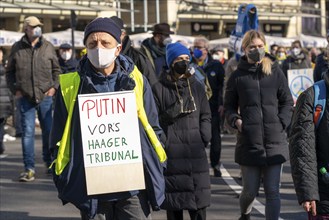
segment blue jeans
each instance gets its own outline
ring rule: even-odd
[[[51,155],[49,147],[49,138],[52,122],[52,97],[48,96],[44,98],[42,102],[36,105],[30,102],[26,97],[22,97],[20,100],[21,123],[22,129],[22,142],[23,158],[25,170],[33,170],[34,172],[35,166],[35,123],[36,111],[37,109],[38,118],[40,122],[40,126],[42,131],[42,140],[43,160],[48,167],[51,163]]]
[[[243,188],[242,192],[240,196],[240,208],[242,214],[249,214],[252,209],[253,202],[256,196],[260,186],[260,180],[263,173],[263,182],[266,200],[265,211],[266,220],[279,220],[280,209],[281,203],[279,190],[280,186],[281,170],[282,165],[280,164],[265,167],[249,166],[245,166],[241,165],[241,169],[243,184]]]

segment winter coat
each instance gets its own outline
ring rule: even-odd
[[[282,66],[281,65],[282,70],[286,77],[287,79],[288,77],[288,70],[297,69],[308,69],[312,68],[311,63],[312,62],[308,59],[306,54],[304,53],[302,53],[298,59],[293,57],[294,56],[288,56],[286,60],[284,60]]]
[[[187,79],[181,79],[177,81],[177,89],[170,77],[170,73],[163,72],[159,82],[152,87],[156,104],[158,108],[160,124],[163,129],[166,136],[163,140],[168,159],[167,164],[167,169],[165,170],[166,190],[166,198],[162,208],[169,210],[195,210],[206,207],[210,205],[210,184],[209,167],[205,148],[211,137],[211,115],[207,98],[205,92],[204,85],[193,76]],[[181,106],[178,100],[180,95],[183,101],[183,110],[195,110],[194,106],[191,102],[188,81],[189,81],[192,95],[194,99],[196,110],[190,113],[181,113]],[[178,96],[177,90],[180,92]]]
[[[123,46],[121,53],[127,56],[132,59],[139,70],[148,80],[151,86],[154,85],[157,81],[157,77],[156,77],[154,68],[151,63],[149,59],[141,52],[130,45],[132,44],[130,39],[127,35],[122,42]]]
[[[82,143],[79,114],[78,102],[75,102],[72,118],[71,137],[71,159],[64,169],[61,175],[54,175],[54,181],[58,190],[60,198],[64,204],[69,202],[75,205],[76,207],[92,216],[94,215],[97,209],[97,201],[102,200],[115,201],[129,198],[140,193],[136,190],[123,192],[87,196],[86,188],[84,164],[83,160]],[[96,73],[86,56],[81,59],[78,70],[81,79],[79,91],[79,94],[85,94],[129,90],[133,90],[136,84],[134,80],[128,75],[134,70],[134,65],[131,59],[119,54],[116,60],[115,69],[110,75],[106,77],[99,73]],[[164,199],[164,188],[163,167],[160,163],[154,150],[140,121],[139,126],[145,176],[146,188],[151,189],[152,193],[157,195],[162,194],[162,202]],[[57,155],[57,144],[62,138],[63,133],[68,114],[62,95],[57,95],[56,99],[53,123],[50,138],[50,145],[55,156]],[[160,136],[162,132],[158,122],[157,114],[152,91],[146,79],[147,78],[143,78],[144,88],[144,108],[147,115],[149,123],[157,135]],[[154,210],[160,207],[154,207],[151,200],[152,199],[149,195],[148,199]]]
[[[316,57],[316,62],[313,74],[314,82],[316,82],[322,79],[323,79],[324,74],[328,71],[329,67],[328,60],[328,54],[326,57],[324,53],[321,54]]]
[[[33,103],[39,104],[46,95],[44,94],[51,88],[58,88],[58,76],[61,72],[56,53],[52,44],[43,38],[41,37],[38,43],[33,48],[26,35],[24,35],[20,41],[16,42],[13,46],[8,60],[7,71],[6,70],[8,86],[14,95],[18,90]]]
[[[12,101],[13,101],[11,92],[10,91],[7,85],[5,74],[5,69],[3,65],[1,63],[0,65],[0,118],[6,118],[12,115],[13,109]]]
[[[59,63],[61,70],[62,73],[67,73],[76,72],[77,70],[77,69],[79,62],[78,60],[72,57],[72,58],[66,61],[60,57],[59,58]]]
[[[324,183],[321,177],[319,170],[323,167],[329,170],[329,106],[329,72],[324,76],[327,88],[326,99],[326,104],[325,111],[317,129],[316,130],[313,122],[314,92],[313,86],[309,88],[299,95],[292,119],[289,138],[289,142],[291,171],[299,203],[312,200],[321,201],[317,203],[317,212],[321,214],[329,214],[329,185]]]
[[[222,105],[223,105],[223,93],[224,83],[225,71],[222,64],[218,61],[217,60],[213,60],[209,53],[208,55],[208,59],[207,64],[203,67],[204,71],[207,75],[208,80],[211,88],[212,90],[212,95],[209,101],[211,109],[212,114],[218,114],[218,107]]]
[[[254,166],[262,166],[280,164],[286,161],[288,154],[288,145],[286,139],[286,130],[291,120],[293,101],[286,79],[274,58],[267,54],[266,56],[272,60],[272,73],[266,76],[262,71],[262,65],[249,64],[245,56],[241,57],[237,70],[233,72],[227,83],[225,94],[224,108],[227,121],[230,126],[236,129],[235,122],[238,118],[242,119],[242,131],[237,133],[237,141],[235,155],[235,160],[239,165]]]

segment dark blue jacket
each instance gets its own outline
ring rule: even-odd
[[[59,193],[59,197],[65,204],[69,202],[73,204],[82,211],[88,213],[91,217],[95,215],[97,207],[98,200],[103,200],[114,201],[129,198],[139,193],[139,191],[131,191],[98,195],[88,196],[86,190],[85,174],[82,147],[82,141],[79,116],[78,102],[76,102],[73,112],[71,134],[71,157],[69,163],[60,176],[54,175],[54,181]],[[120,54],[116,60],[115,68],[111,75],[106,77],[96,71],[90,63],[86,56],[80,61],[78,71],[81,78],[80,88],[78,94],[84,94],[95,93],[107,91],[108,92],[128,90],[133,90],[135,86],[135,81],[128,76],[132,71],[134,67],[133,62],[128,58]],[[163,175],[163,164],[160,163],[154,150],[150,143],[141,123],[139,121],[140,134],[145,175],[146,186],[148,199],[154,210],[158,210],[164,199],[164,189],[165,185]],[[57,150],[56,143],[61,140],[67,117],[67,112],[62,95],[57,95],[56,99],[53,123],[50,140],[50,145],[56,157]],[[144,85],[144,107],[149,123],[153,128],[156,134],[159,135],[163,132],[158,123],[158,117],[152,91],[145,77],[143,77]]]
[[[224,83],[225,71],[222,64],[218,61],[217,60],[213,60],[209,53],[207,62],[202,68],[207,75],[208,81],[210,85],[212,91],[212,95],[209,101],[210,106],[212,114],[214,114],[218,113],[218,107],[223,104],[223,91]]]
[[[313,74],[314,82],[316,82],[323,79],[324,74],[327,72],[329,67],[328,60],[327,60],[328,58],[324,56],[324,53],[321,54],[316,57],[316,62]]]
[[[61,69],[62,73],[66,73],[75,72],[77,71],[78,64],[79,64],[78,60],[72,57],[72,58],[66,61],[64,60],[60,57],[59,58],[59,62]]]

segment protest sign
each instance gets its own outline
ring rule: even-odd
[[[297,99],[300,94],[308,88],[313,85],[313,69],[290,69],[292,70],[288,70],[287,75],[288,73],[288,82],[289,88],[291,92],[294,102],[295,105],[297,100]]]
[[[145,189],[144,177],[138,119],[135,95],[133,91],[125,91],[121,92],[85,94],[78,96],[79,104],[83,150],[83,154],[86,178],[87,192],[89,195]]]

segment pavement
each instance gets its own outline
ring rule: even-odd
[[[32,182],[24,183],[18,181],[19,174],[23,171],[23,167],[21,147],[21,141],[19,137],[15,140],[5,142],[5,156],[0,157],[0,220],[61,220],[80,219],[79,211],[71,204],[63,205],[57,196],[57,192],[52,180],[52,177],[46,174],[46,169],[42,161],[41,150],[41,140],[40,131],[37,129],[35,145],[36,155],[36,180]],[[222,163],[221,170],[224,176],[220,177],[213,177],[213,170],[209,171],[211,175],[211,205],[207,210],[207,220],[214,220],[221,219],[226,220],[238,219],[240,214],[238,196],[241,191],[241,181],[237,178],[239,175],[239,166],[234,161],[234,147],[236,139],[234,135],[225,134],[222,139]],[[289,162],[284,164],[282,177],[281,192],[281,212],[280,219],[285,219],[300,220],[307,219],[307,216],[297,202],[290,173],[290,169]],[[257,220],[264,219],[265,205],[264,192],[262,186],[255,201],[251,215],[253,220]],[[166,220],[166,214],[164,210],[152,213],[152,219],[157,220]],[[188,213],[184,211],[184,219],[189,219]],[[209,156],[209,148],[207,152]]]

